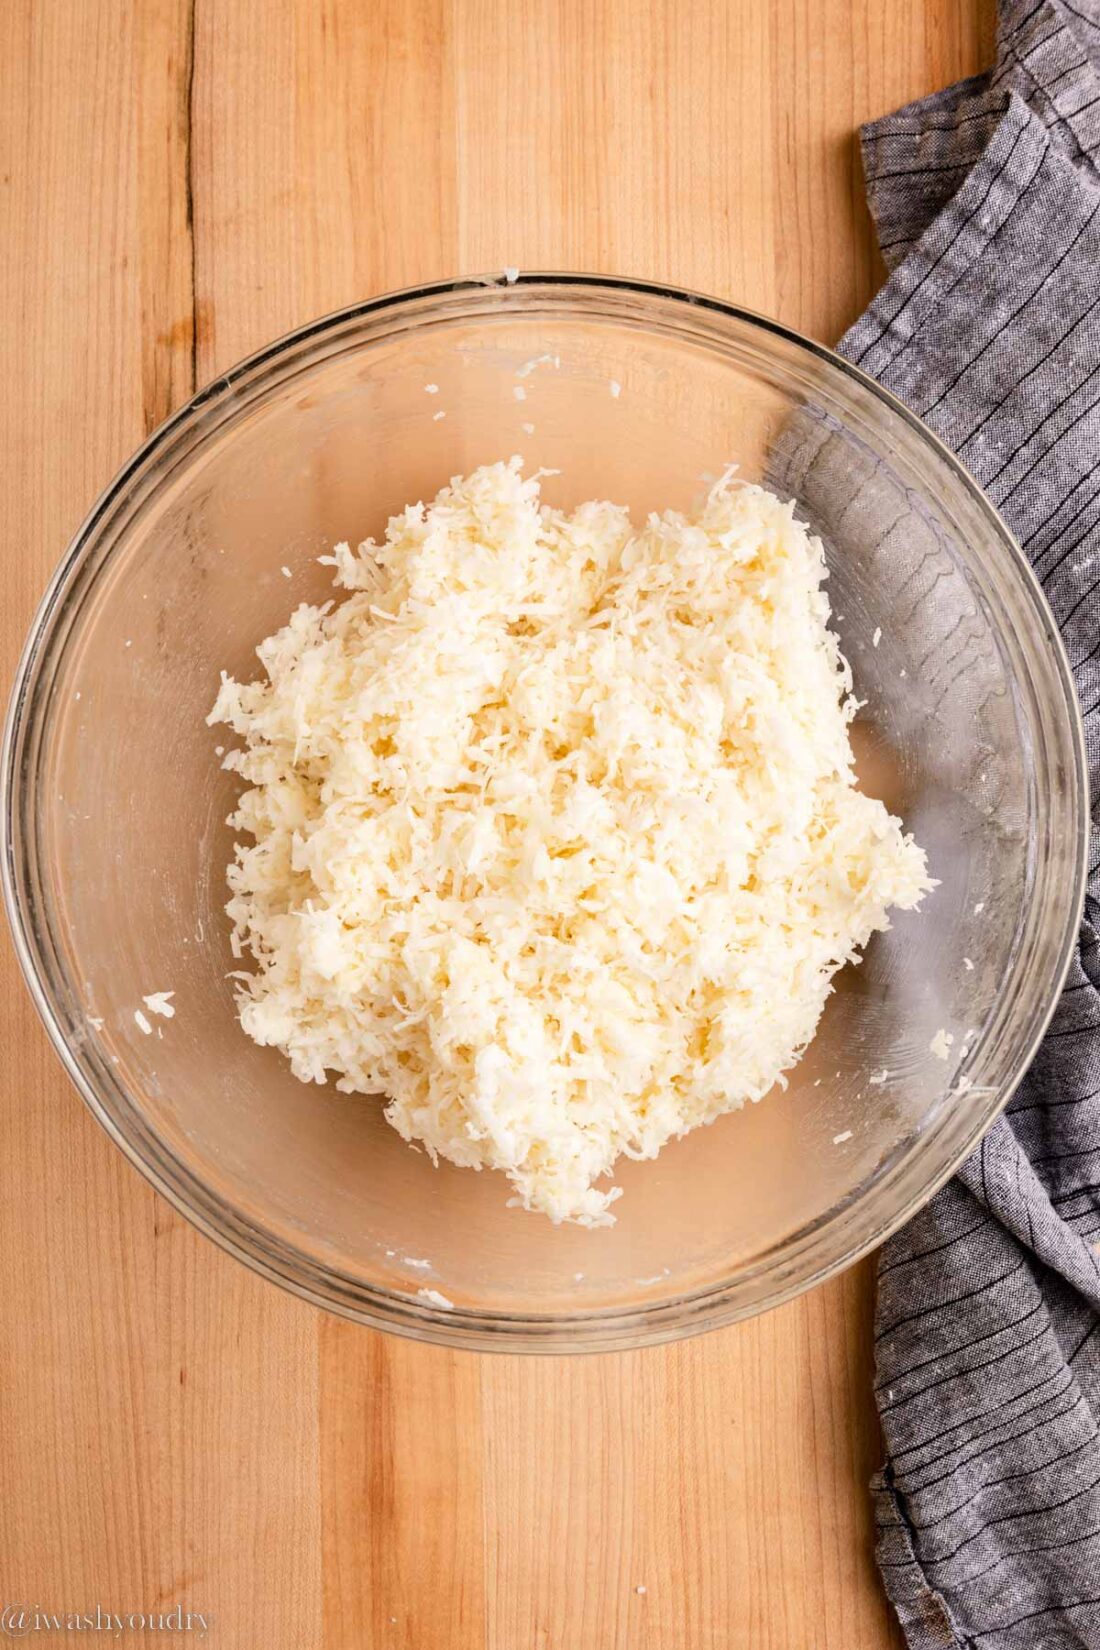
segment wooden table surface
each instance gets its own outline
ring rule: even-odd
[[[766,1317],[692,1342],[632,1355],[546,1360],[457,1354],[400,1343],[323,1315],[256,1279],[200,1237],[129,1168],[86,1113],[51,1054],[4,940],[0,1225],[0,1600],[55,1610],[200,1610],[218,1650],[862,1650],[900,1643],[874,1574],[867,1483],[879,1450],[870,1392],[870,1272],[865,1265]],[[881,275],[862,198],[855,129],[861,121],[979,68],[991,54],[994,0],[5,0],[0,7],[0,647],[5,683],[44,583],[89,502],[137,443],[200,384],[273,336],[332,308],[402,284],[510,265],[632,273],[728,295],[830,342],[860,311]]]

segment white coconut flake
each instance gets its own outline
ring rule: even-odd
[[[143,996],[143,1002],[150,1012],[167,1019],[174,1017],[176,1011],[171,1001],[175,994],[173,990],[165,992],[159,992]]]
[[[889,1073],[886,1067],[879,1073],[871,1076],[869,1080],[870,1084],[874,1086],[880,1086],[886,1083]]]
[[[612,397],[616,399],[620,397],[622,389],[621,383],[613,379],[609,381],[609,391]]]
[[[445,410],[441,409],[432,414],[433,421],[437,422],[443,420],[446,416]]]
[[[514,385],[512,391],[513,395],[516,400],[521,402],[526,400],[527,396],[526,388],[522,385]]]
[[[975,904],[974,909],[974,915],[979,915],[985,910],[985,902],[982,901]]]
[[[140,1010],[135,1010],[133,1017],[139,1029],[146,1035],[152,1035],[152,1026],[146,1015]]]
[[[949,1058],[951,1046],[954,1042],[954,1036],[941,1027],[933,1037],[929,1046],[929,1051],[937,1058],[945,1061]]]
[[[833,1141],[834,1147],[844,1143],[852,1138],[852,1130],[846,1130],[834,1136]]]
[[[872,647],[877,649],[880,643],[882,635],[881,627],[876,627],[872,636]]]
[[[969,972],[974,970],[975,965],[969,957],[964,956],[963,961],[965,969]]]
[[[417,1290],[417,1296],[431,1304],[442,1309],[449,1310],[454,1308],[454,1302],[438,1290],[426,1287],[422,1287]]]
[[[530,436],[535,433],[535,425],[530,422],[525,422],[520,426],[524,433]]]
[[[541,365],[560,367],[560,357],[543,354],[528,360],[515,370],[515,377],[522,379],[526,378]]]
[[[511,285],[516,283],[519,277],[520,271],[517,266],[504,266],[502,273],[507,283]]]
[[[424,386],[425,393],[431,395],[435,395],[439,393],[439,385],[435,383],[429,383]]]
[[[86,1016],[87,1022],[95,1031],[101,1031],[105,1023],[102,1017],[91,1015]]]

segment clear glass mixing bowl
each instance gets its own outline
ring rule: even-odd
[[[638,1345],[715,1326],[774,1304],[867,1252],[930,1196],[1002,1107],[1042,1034],[1068,959],[1081,905],[1087,808],[1080,720],[1064,654],[1046,605],[1011,536],[963,469],[903,406],[828,351],[725,303],[633,282],[536,274],[439,285],[371,301],[297,331],[216,380],[156,433],[112,483],[75,539],[44,600],[18,674],[4,748],[5,890],[22,964],[47,1027],[85,1101],[133,1162],[194,1224],[259,1272],[319,1304],[376,1326],[457,1346],[558,1350]],[[827,548],[836,621],[864,708],[856,727],[862,782],[900,814],[925,848],[941,886],[839,978],[816,1040],[786,1090],[666,1148],[656,1162],[622,1164],[616,1227],[585,1232],[510,1208],[503,1177],[432,1165],[385,1125],[379,1101],[298,1084],[277,1052],[253,1047],[235,1021],[223,889],[235,784],[217,765],[225,730],[205,727],[221,670],[254,675],[253,649],[300,600],[329,598],[331,573],[316,561],[335,541],[379,534],[389,512],[436,491],[448,476],[515,452],[551,470],[544,493],[555,504],[607,496],[641,511],[693,504],[728,460],[798,503]],[[134,1021],[146,993],[174,991],[175,1018]],[[954,1039],[946,1062],[929,1051],[941,1027]]]

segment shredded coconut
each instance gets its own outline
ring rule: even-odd
[[[949,1057],[951,1047],[955,1038],[941,1027],[933,1037],[929,1047],[930,1052],[937,1058],[946,1061]]]
[[[438,1290],[431,1288],[423,1287],[417,1290],[418,1297],[440,1308],[449,1310],[454,1308],[454,1302]]]
[[[146,1015],[140,1010],[135,1010],[133,1016],[136,1024],[143,1034],[148,1035],[152,1035],[152,1026]]]
[[[176,1011],[171,1001],[175,991],[159,992],[143,996],[143,1003],[150,1012],[168,1019],[174,1017]]]
[[[834,1136],[833,1141],[834,1146],[840,1145],[846,1142],[852,1138],[852,1130],[846,1130]]]
[[[609,1224],[617,1189],[596,1187],[621,1155],[651,1159],[668,1140],[765,1094],[794,1064],[813,1035],[836,973],[887,921],[889,907],[913,908],[930,887],[923,854],[883,805],[856,790],[848,728],[855,711],[849,669],[828,626],[823,549],[781,500],[726,475],[693,520],[668,511],[635,528],[623,507],[591,501],[567,515],[540,505],[538,477],[524,479],[518,459],[480,469],[390,520],[383,544],[337,545],[331,558],[345,601],[300,607],[257,651],[267,678],[243,685],[225,677],[209,721],[229,723],[246,744],[224,760],[248,785],[230,822],[244,835],[229,873],[234,944],[258,965],[239,990],[240,1023],[257,1043],[281,1047],[298,1078],[385,1097],[387,1119],[404,1137],[459,1165],[503,1169],[523,1207],[589,1225]]]

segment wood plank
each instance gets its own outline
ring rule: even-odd
[[[487,1361],[483,1372],[489,1583],[488,1645],[497,1650],[521,1644],[622,1646],[624,1650],[715,1650],[730,1644],[783,1648],[813,1644],[865,1650],[894,1643],[885,1600],[872,1580],[870,1515],[865,1490],[878,1447],[868,1393],[870,1369],[866,1280],[856,1271],[810,1297],[757,1320],[699,1340],[615,1358]]]
[[[674,1],[584,0],[516,6],[505,0],[470,0],[456,12],[457,121],[460,189],[459,254],[463,270],[519,267],[592,269],[658,279],[736,295],[752,308],[773,309],[775,218],[770,193],[774,85],[770,70],[769,6],[763,4],[678,6]]]
[[[438,1645],[454,1650],[478,1650],[485,1644],[486,1578],[484,1555],[482,1360],[474,1355],[421,1346],[361,1331],[355,1326],[327,1318],[321,1338],[322,1500],[324,1569],[324,1643],[329,1650],[382,1646],[412,1650]]]
[[[182,1603],[213,1617],[225,1646],[315,1645],[320,1593],[315,1314],[253,1278],[205,1242],[143,1184],[86,1113],[50,1051],[5,942],[1,1034],[6,1051],[0,1259],[8,1347],[0,1366],[0,1573],[8,1598],[49,1609],[147,1611]],[[46,579],[90,501],[140,439],[191,391],[193,380],[188,166],[189,0],[55,0],[2,8],[0,49],[6,66],[0,225],[9,256],[0,267],[0,353],[7,387],[0,411],[7,483],[0,506],[3,658],[9,669]]]
[[[376,292],[455,273],[457,251],[451,103],[454,79],[449,57],[447,0],[377,0],[366,6],[339,0],[198,0],[194,108],[195,255],[197,308],[205,323],[199,349],[200,382],[292,327]]]

